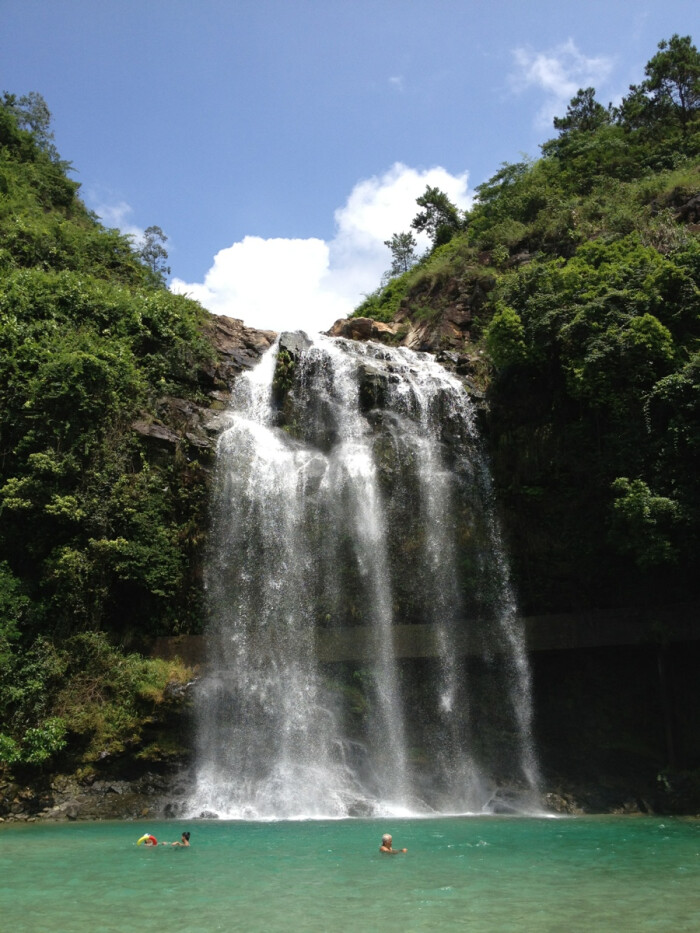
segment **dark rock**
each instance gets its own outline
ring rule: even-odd
[[[10,801],[0,789],[0,803],[5,802],[5,819],[14,821],[43,820],[57,821],[72,820],[133,819],[146,815],[166,816],[166,804],[177,794],[185,799],[190,784],[181,776],[147,773],[134,780],[108,780],[93,775],[80,781],[74,776],[59,775],[39,793],[33,787],[19,788],[13,785],[14,797]]]
[[[383,403],[386,397],[388,375],[386,371],[373,366],[367,362],[360,366],[358,371],[360,408],[364,412],[383,407]]]
[[[444,314],[444,320],[448,323],[458,328],[463,331],[467,329],[467,325],[471,325],[472,315],[471,307],[458,303],[447,308]]]
[[[164,695],[167,699],[181,701],[191,692],[191,688],[195,685],[196,681],[194,680],[184,684],[178,681],[171,681],[165,686]]]
[[[700,768],[695,770],[673,771],[667,771],[660,773],[657,777],[655,791],[653,796],[655,811],[671,814],[684,814],[697,812],[700,799]]]
[[[371,806],[366,801],[358,800],[351,802],[348,806],[348,816],[355,818],[370,818],[375,815],[375,814]]]
[[[211,443],[208,438],[193,432],[185,432],[185,439],[193,446],[200,449],[211,449]]]
[[[69,820],[77,820],[80,814],[81,809],[80,804],[76,801],[72,801],[64,805],[63,810],[65,817]]]
[[[510,257],[505,266],[509,268],[511,267],[523,265],[531,262],[533,258],[532,254],[526,251],[523,251]]]
[[[169,428],[159,422],[151,422],[140,420],[132,424],[133,430],[147,440],[162,446],[173,447],[177,445],[180,439],[179,435]]]
[[[215,350],[217,359],[196,374],[196,380],[209,389],[210,405],[198,404],[190,399],[168,396],[158,399],[157,417],[145,416],[132,423],[133,430],[141,436],[154,459],[170,458],[178,447],[189,448],[192,457],[200,460],[213,452],[212,437],[219,434],[228,424],[223,410],[227,407],[236,377],[245,370],[253,367],[277,337],[272,331],[261,331],[245,326],[241,321],[223,316],[211,315],[202,329]]]
[[[210,411],[204,412],[202,426],[203,430],[207,432],[208,435],[217,436],[230,425],[230,417],[226,412],[220,411]]]
[[[676,218],[686,223],[696,223],[700,222],[700,193],[691,198],[679,207]]]
[[[547,809],[555,813],[574,815],[580,815],[584,812],[570,795],[554,792],[549,792],[544,795],[543,801]]]
[[[307,335],[302,331],[296,331],[294,332],[284,332],[280,335],[279,342],[279,352],[285,351],[297,362],[304,351],[310,348],[312,344]]]
[[[258,330],[245,326],[242,321],[225,316],[212,314],[204,326],[203,331],[215,350],[217,359],[209,368],[200,371],[198,381],[216,391],[231,391],[235,379],[241,372],[254,366],[263,354],[272,344],[277,336],[275,332]]]
[[[514,807],[502,801],[495,801],[488,810],[495,815],[518,815],[521,811]]]
[[[313,457],[305,465],[301,474],[300,479],[303,485],[305,495],[312,495],[317,492],[326,473],[327,467],[327,463],[325,459],[321,457]]]

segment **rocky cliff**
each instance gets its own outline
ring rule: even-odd
[[[216,353],[209,364],[201,366],[193,376],[204,391],[206,400],[200,403],[182,397],[164,396],[158,401],[157,416],[135,420],[131,428],[153,449],[173,452],[178,445],[191,448],[200,453],[210,453],[225,422],[224,414],[236,377],[243,371],[254,366],[276,338],[275,332],[258,330],[245,325],[242,321],[221,315],[211,315],[204,323],[203,332]]]

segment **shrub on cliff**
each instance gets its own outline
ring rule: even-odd
[[[159,257],[136,250],[126,236],[103,227],[78,198],[78,186],[53,146],[48,109],[39,94],[18,99],[6,93],[0,102],[0,523],[0,654],[6,675],[0,685],[0,709],[4,723],[0,755],[8,763],[43,764],[76,743],[79,702],[67,703],[64,683],[80,684],[89,655],[77,653],[68,668],[64,639],[108,637],[113,643],[142,646],[155,634],[197,629],[201,624],[201,584],[197,561],[206,517],[204,474],[191,450],[173,449],[172,455],[155,460],[132,428],[133,421],[155,419],[158,399],[170,395],[200,398],[197,369],[211,360],[212,350],[200,332],[204,313],[197,304],[164,288]],[[144,709],[137,703],[138,677],[114,692],[115,719],[135,723]],[[164,678],[157,663],[141,659],[143,678]],[[110,649],[113,664],[121,664],[119,649]],[[98,737],[107,727],[92,724]],[[138,735],[138,723],[125,731]]]
[[[476,200],[446,244],[434,248],[418,265],[373,294],[356,312],[386,320],[400,308],[403,321],[420,322],[467,307],[471,315],[464,347],[474,360],[490,359],[488,430],[494,470],[523,608],[533,612],[628,602],[690,598],[698,593],[693,565],[700,540],[700,503],[694,478],[700,469],[700,436],[697,343],[700,333],[700,55],[688,36],[665,40],[645,68],[645,79],[616,107],[603,107],[592,88],[581,89],[555,124],[558,135],[542,146],[542,158],[507,164],[476,189]],[[634,537],[633,527],[643,527],[646,538],[629,547],[622,526]],[[490,275],[489,288],[478,288],[479,276]],[[654,521],[641,521],[648,505]]]

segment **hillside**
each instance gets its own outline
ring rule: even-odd
[[[462,215],[438,189],[427,189],[412,227],[431,233],[433,248],[404,273],[392,277],[357,309],[354,320],[337,326],[334,332],[368,336],[434,351],[486,394],[484,424],[519,596],[525,614],[683,601],[698,598],[697,560],[700,526],[699,472],[700,202],[700,56],[689,38],[674,37],[648,62],[645,80],[616,107],[602,107],[593,88],[579,90],[564,117],[554,120],[558,135],[543,146],[540,159],[504,165],[494,177],[477,188],[473,208]]]
[[[424,257],[414,257],[409,233],[392,237],[393,273],[334,333],[428,350],[463,377],[477,400],[521,612],[526,615],[653,607],[698,601],[697,557],[700,534],[700,356],[700,58],[690,39],[673,36],[649,62],[642,82],[616,107],[602,107],[591,87],[577,93],[539,158],[505,165],[480,187],[472,208],[463,214],[437,189],[426,189],[412,226],[429,234],[433,245]],[[145,796],[153,793],[152,774],[187,762],[192,738],[183,732],[193,672],[180,661],[167,662],[149,657],[156,637],[200,633],[206,621],[203,575],[213,445],[233,380],[271,344],[274,336],[207,313],[197,303],[167,291],[158,237],[139,247],[86,210],[70,170],[54,149],[47,106],[37,94],[18,100],[6,93],[0,102],[0,661],[0,814],[25,812],[18,786],[28,786],[32,813],[40,809],[56,774],[77,776],[84,786],[124,777],[144,780]],[[625,670],[629,696],[650,695],[664,659],[647,658],[643,682],[624,647],[616,657],[539,657],[534,670],[552,766],[548,779],[589,766],[592,784],[603,770],[650,782],[664,765],[662,707],[652,739],[643,707],[627,704],[631,725],[609,726],[609,713]],[[685,766],[698,768],[692,665],[689,660],[678,694],[686,730]],[[623,755],[627,770],[606,756],[608,747]]]
[[[157,251],[139,250],[120,232],[104,228],[78,198],[78,187],[53,147],[48,109],[39,94],[18,100],[6,94],[0,105],[0,621],[0,724],[0,763],[30,777],[48,768],[81,769],[87,775],[99,760],[102,770],[138,754],[144,768],[181,754],[169,717],[181,704],[190,674],[184,666],[145,658],[155,635],[200,631],[203,625],[202,550],[207,524],[207,480],[218,417],[235,373],[256,360],[272,339],[226,319],[214,319],[197,304],[166,289]]]

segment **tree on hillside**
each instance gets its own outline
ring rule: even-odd
[[[32,133],[35,143],[55,162],[59,162],[59,155],[54,143],[54,134],[51,129],[52,115],[42,95],[36,92],[31,92],[18,98],[16,95],[4,92],[2,99],[2,105],[14,115],[17,121],[17,126]]]
[[[683,138],[687,138],[692,125],[700,111],[700,54],[689,36],[680,37],[676,34],[669,40],[662,40],[658,46],[659,51],[645,66],[646,80],[639,85],[630,85],[630,92],[623,100],[617,113],[619,122],[628,129],[653,129],[660,123],[675,122],[680,125]]]
[[[416,251],[417,241],[411,232],[393,233],[390,239],[383,242],[390,250],[392,254],[392,265],[389,273],[391,277],[397,276],[407,271],[414,265],[417,260]]]
[[[605,124],[610,122],[610,114],[608,110],[595,100],[595,90],[592,86],[585,89],[579,89],[576,95],[571,100],[568,106],[566,115],[561,118],[555,117],[553,123],[555,128],[562,133],[578,130],[583,131],[593,131]]]
[[[673,112],[680,123],[683,135],[687,135],[690,124],[700,110],[700,54],[693,44],[690,36],[681,37],[675,33],[670,40],[663,40],[658,44],[659,51],[648,63],[644,69],[648,79],[642,84],[658,105]]]
[[[417,198],[416,204],[424,209],[416,215],[411,224],[412,228],[419,232],[426,232],[431,238],[433,247],[449,242],[456,233],[464,227],[459,210],[455,204],[451,202],[445,192],[436,187],[427,186],[424,194]]]
[[[166,276],[170,274],[171,270],[166,264],[168,253],[163,244],[167,241],[167,237],[159,226],[152,225],[145,229],[142,245],[138,251],[138,255],[160,281],[164,282]]]
[[[635,155],[631,150],[626,130],[648,128],[652,125],[651,115],[643,109],[649,107],[649,100],[643,91],[641,100],[631,104],[624,120],[621,115],[623,111],[610,105],[605,109],[595,98],[595,88],[589,87],[578,91],[570,101],[565,116],[554,118],[553,124],[560,134],[540,147],[545,158],[553,157],[558,161],[559,180],[569,193],[588,194],[602,177],[629,178],[634,172]]]

